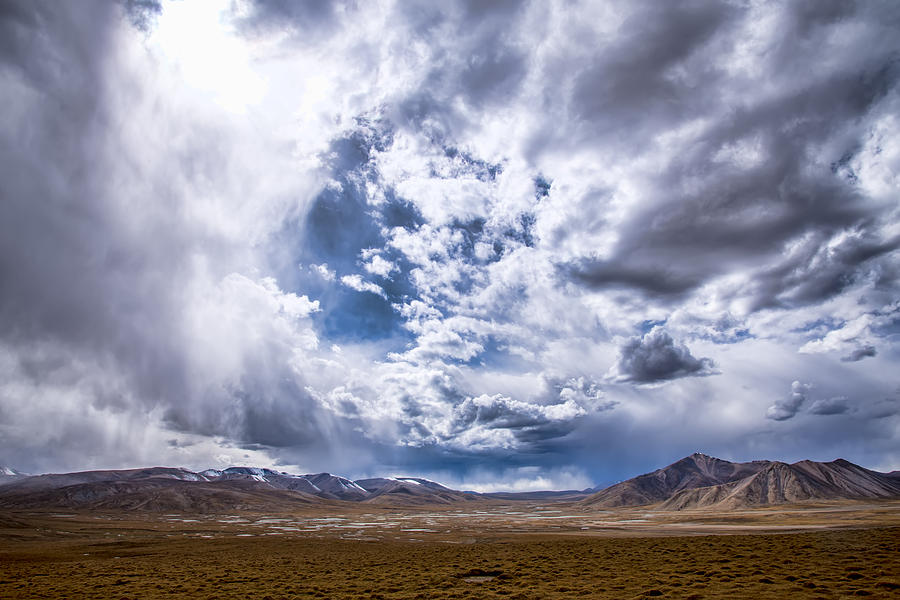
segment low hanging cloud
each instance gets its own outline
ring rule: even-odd
[[[630,382],[638,384],[657,383],[685,377],[710,375],[715,373],[715,363],[711,358],[695,358],[686,345],[677,343],[669,334],[660,327],[656,327],[642,337],[631,338],[620,348],[618,361],[610,372],[611,379],[618,382]]]
[[[793,418],[799,411],[802,406],[807,400],[809,392],[812,387],[811,384],[803,383],[799,381],[794,381],[791,385],[791,393],[787,398],[777,401],[766,410],[766,418],[777,421],[784,421]]]

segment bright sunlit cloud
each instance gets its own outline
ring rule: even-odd
[[[196,1],[166,0],[156,26],[150,34],[150,42],[157,48],[168,63],[179,72],[185,84],[199,91],[210,95],[215,103],[230,111],[242,113],[262,100],[268,87],[267,81],[255,68],[250,44],[240,37],[227,20],[232,4],[231,0],[208,0]]]

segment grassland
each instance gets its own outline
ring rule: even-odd
[[[538,599],[545,598],[896,598],[900,593],[900,502],[865,504],[841,503],[797,506],[728,513],[667,513],[636,509],[582,514],[564,505],[449,507],[434,509],[350,508],[339,514],[314,510],[292,514],[164,515],[17,512],[0,514],[0,598],[358,598],[363,599],[492,598]]]

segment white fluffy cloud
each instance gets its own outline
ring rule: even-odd
[[[367,292],[382,296],[384,295],[383,289],[377,285],[369,281],[364,280],[360,275],[356,274],[342,276],[340,282],[345,286],[359,292]]]

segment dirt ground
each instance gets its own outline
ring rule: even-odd
[[[632,511],[583,514],[552,507],[498,507],[473,513],[451,508],[442,511],[356,510],[346,514],[234,515],[223,516],[29,513],[0,514],[0,598],[355,598],[366,599],[489,598],[535,599],[552,598],[900,598],[900,508],[896,503],[862,507],[842,505],[718,515],[699,513],[677,515]]]

